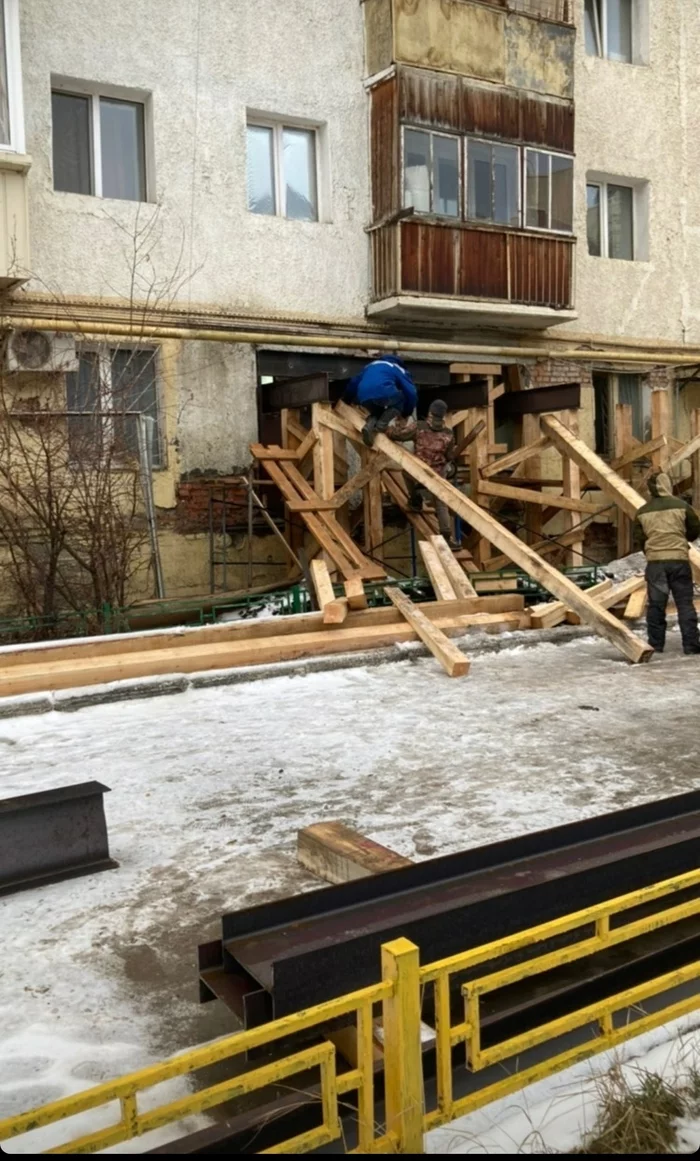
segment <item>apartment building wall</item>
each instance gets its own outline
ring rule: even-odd
[[[614,338],[698,343],[700,339],[700,310],[695,289],[698,265],[697,237],[692,230],[700,212],[700,189],[694,177],[693,144],[699,138],[688,112],[697,89],[700,18],[697,7],[682,0],[664,0],[663,4],[632,0],[638,63],[631,63],[590,55],[586,50],[584,26],[584,0],[577,0],[576,89],[576,232],[578,236],[576,288],[577,321],[562,329]],[[637,185],[639,251],[632,262],[588,254],[586,219],[586,179],[602,176]]]

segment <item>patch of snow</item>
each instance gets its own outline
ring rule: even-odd
[[[0,898],[0,1117],[17,1113],[236,1030],[235,1020],[221,1004],[198,1004],[196,947],[219,936],[221,914],[320,885],[296,860],[296,830],[314,822],[338,819],[414,860],[454,852],[693,789],[700,781],[700,743],[695,706],[700,689],[700,665],[681,656],[675,635],[663,657],[646,666],[631,667],[606,643],[586,637],[557,646],[553,637],[525,649],[515,634],[505,650],[475,654],[469,678],[449,680],[432,657],[409,656],[393,664],[284,676],[232,685],[191,688],[177,697],[115,702],[63,713],[0,720],[0,799],[96,778],[112,789],[105,799],[110,849],[120,868]],[[41,1146],[26,1137],[4,1144],[5,1152],[34,1152],[65,1139],[57,1128],[45,1131]],[[74,1131],[89,1132],[96,1124],[92,1113]]]
[[[700,1032],[696,1015],[679,1020],[630,1041],[620,1048],[600,1055],[491,1104],[426,1135],[426,1152],[433,1154],[516,1154],[571,1153],[595,1127],[599,1109],[598,1095],[602,1076],[614,1066],[619,1068],[632,1088],[640,1083],[646,1073],[653,1072],[664,1077],[672,1086],[687,1083],[700,1064]],[[686,1117],[679,1124],[680,1152],[694,1153],[700,1145],[700,1118]]]

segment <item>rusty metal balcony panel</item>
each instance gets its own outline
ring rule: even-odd
[[[457,76],[421,69],[402,67],[398,76],[398,119],[405,123],[465,134],[473,134],[527,144],[541,145],[566,152],[574,152],[574,103],[494,85],[478,84]],[[383,92],[375,112],[373,103],[373,163],[386,166],[386,146],[391,144],[389,128],[385,123],[384,114],[388,101]]]
[[[398,224],[391,224],[372,231],[371,235],[373,286],[375,300],[385,298],[397,293],[400,289],[399,282],[399,247],[400,237]]]
[[[398,108],[398,86],[396,78],[392,77],[375,87],[371,93],[371,163],[373,218],[376,222],[398,211],[401,194],[399,183],[400,163],[400,151],[399,147],[400,131]]]
[[[440,297],[473,299],[566,310],[572,306],[573,238],[474,227],[412,218],[384,226],[372,233],[375,301],[397,294],[411,294]]]
[[[572,240],[567,238],[509,234],[511,288],[509,301],[526,304],[566,308],[572,306],[572,261],[573,249]]]
[[[568,24],[574,24],[574,0],[506,0],[505,7],[510,11],[545,20]],[[488,4],[493,0],[486,0]]]

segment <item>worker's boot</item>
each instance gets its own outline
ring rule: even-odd
[[[409,496],[409,506],[412,511],[417,512],[421,512],[423,509],[423,497],[421,493],[418,489],[413,489]]]
[[[387,408],[379,418],[376,423],[376,434],[384,434],[387,430],[392,422],[401,414],[397,408]]]
[[[362,438],[367,447],[372,447],[377,433],[377,418],[371,415],[367,420],[362,430]]]

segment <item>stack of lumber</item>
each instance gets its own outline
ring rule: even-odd
[[[348,609],[340,623],[327,623],[324,612],[212,626],[204,628],[105,638],[90,638],[72,642],[0,649],[0,697],[81,687],[154,676],[197,673],[359,651],[424,639],[424,619],[443,639],[477,628],[495,632],[525,627],[529,622],[522,596],[505,594],[488,597],[474,597],[409,606],[421,616],[412,622],[406,618],[404,607]]]

